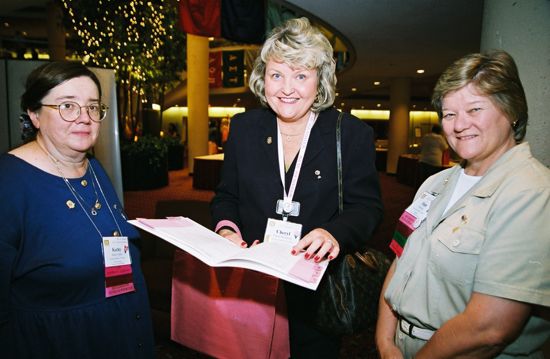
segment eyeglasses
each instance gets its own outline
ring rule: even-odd
[[[70,122],[74,122],[80,116],[82,108],[86,108],[88,116],[95,122],[101,122],[106,116],[107,111],[108,107],[103,104],[99,103],[92,104],[85,106],[80,106],[77,102],[67,101],[57,105],[40,104],[42,106],[52,108],[58,110],[61,117],[64,121]]]

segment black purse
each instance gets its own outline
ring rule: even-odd
[[[317,310],[315,320],[316,327],[325,332],[337,335],[347,335],[357,333],[375,325],[377,318],[379,298],[385,277],[391,262],[382,252],[368,248],[337,259],[330,264],[317,291]],[[341,142],[341,122],[342,112],[337,119],[336,133],[339,202],[339,213],[343,212],[343,192]]]

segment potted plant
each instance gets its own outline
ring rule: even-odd
[[[135,141],[124,144],[121,148],[123,183],[124,190],[142,190],[158,188],[168,185],[168,162],[167,160],[168,146],[165,140],[151,135],[145,135],[140,137]]]

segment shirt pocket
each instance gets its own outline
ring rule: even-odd
[[[483,232],[477,228],[465,225],[442,224],[440,229],[435,233],[436,237],[432,248],[431,259],[434,268],[438,277],[445,281],[450,281],[456,284],[471,286],[474,281],[475,273],[479,259],[479,255],[484,241],[485,236]]]

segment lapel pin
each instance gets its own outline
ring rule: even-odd
[[[69,209],[73,209],[75,207],[75,203],[72,201],[71,200],[67,200],[66,203],[66,204]]]

